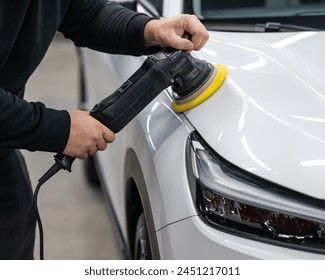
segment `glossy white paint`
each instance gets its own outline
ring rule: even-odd
[[[323,171],[325,164],[325,113],[324,106],[325,90],[324,54],[321,47],[325,40],[324,33],[242,33],[210,32],[210,40],[202,51],[192,54],[213,63],[221,63],[227,66],[229,73],[228,78],[218,92],[201,105],[183,114],[176,115],[170,108],[171,100],[166,90],[154,100],[124,129],[116,135],[116,139],[105,152],[98,153],[98,158],[106,187],[111,197],[112,202],[123,232],[126,238],[125,203],[125,169],[127,152],[131,150],[136,154],[144,177],[160,249],[161,257],[169,259],[209,259],[227,258],[238,259],[251,258],[274,259],[317,259],[325,256],[265,244],[223,233],[203,223],[197,216],[186,175],[185,152],[186,139],[192,130],[196,129],[213,148],[226,159],[248,171],[284,186],[317,198],[325,199],[325,190],[321,189]],[[86,72],[86,82],[89,104],[93,105],[120,86],[141,64],[145,57],[136,58],[128,56],[107,55],[86,49],[83,53],[87,65]],[[165,1],[164,11],[166,16],[179,13],[181,1]],[[288,211],[300,211],[299,206],[283,200],[282,204],[289,208]],[[243,187],[242,183],[228,177],[223,179],[230,185]],[[263,195],[262,187],[256,195]]]
[[[323,187],[325,166],[325,65],[321,62],[325,61],[325,54],[321,47],[325,42],[325,32],[244,34],[215,32],[210,34],[210,40],[203,51],[197,55],[213,63],[221,63],[227,66],[229,73],[226,81],[218,92],[203,104],[185,113],[190,121],[213,148],[221,155],[231,162],[244,169],[266,179],[291,189],[319,199],[325,199],[325,188]]]

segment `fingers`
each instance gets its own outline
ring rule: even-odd
[[[166,41],[167,45],[170,46],[171,46],[176,49],[185,50],[190,51],[194,49],[194,43],[189,40],[181,37],[177,34],[172,32]]]
[[[152,20],[147,23],[144,30],[144,36],[146,48],[155,45],[159,45],[163,47],[170,46],[177,49],[188,50],[186,51],[198,50],[202,48],[208,40],[209,36],[207,31],[205,27],[196,16],[192,15],[179,15],[171,18],[160,20]],[[192,35],[191,41],[190,41],[182,37],[186,31]]]
[[[112,131],[107,128],[108,127],[103,126],[102,136],[106,143],[112,143],[115,139],[115,135]]]
[[[110,130],[107,127],[103,126],[102,129],[102,137],[100,137],[97,141],[96,139],[97,143],[96,146],[94,146],[89,149],[88,148],[87,155],[90,156],[94,156],[97,152],[98,151],[103,151],[107,149],[108,143],[112,143],[113,142],[115,138],[115,134]]]
[[[103,151],[107,149],[108,143],[112,143],[113,142],[115,138],[115,134],[110,130],[106,127],[104,125],[100,124],[102,131],[101,136],[98,136],[100,137],[94,139],[94,142],[90,148],[88,148],[87,155],[88,156],[94,156],[97,152],[98,151]]]
[[[94,156],[98,151],[102,151],[106,150],[106,149],[108,145],[107,143],[111,143],[112,142],[107,142],[103,140],[105,139],[100,139],[102,140],[99,140],[96,146],[93,146],[89,148],[87,152],[86,157],[89,156]]]
[[[106,141],[99,141],[97,145],[96,146],[95,153],[98,151],[104,151],[107,147],[108,145]]]
[[[98,151],[102,151],[106,149],[108,143],[112,143],[114,141],[115,137],[114,133],[105,126],[95,119],[89,115],[89,113],[82,111],[77,110],[69,112],[71,121],[70,133],[68,141],[66,146],[63,152],[64,154],[82,159],[95,155]]]
[[[208,32],[204,26],[195,15],[184,15],[184,21],[183,25],[184,30],[191,34],[192,36],[191,40],[193,44],[193,49],[191,50],[198,50],[202,48],[208,40],[209,38]]]
[[[85,153],[83,159],[85,159],[89,156],[93,156],[97,153],[97,149],[96,148],[92,148],[88,150],[86,154]]]

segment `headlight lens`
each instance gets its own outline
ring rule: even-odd
[[[233,172],[229,172],[231,164],[212,151],[197,132],[193,132],[189,139],[189,149],[187,155],[189,181],[192,188],[192,192],[195,202],[203,220],[214,227],[240,236],[274,244],[321,253],[325,253],[325,230],[324,211],[318,207],[311,206],[296,199],[295,195],[287,196],[266,185],[271,183],[264,180],[249,180],[250,174],[233,166]]]

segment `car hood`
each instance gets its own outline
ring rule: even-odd
[[[322,47],[325,43],[325,32],[275,33],[243,33],[211,32],[209,41],[204,49],[192,55],[211,62],[224,64],[228,70],[228,76],[221,88],[211,97],[207,101],[185,113],[190,122],[213,149],[226,159],[239,167],[282,186],[319,199],[325,199],[325,65],[325,53]]]

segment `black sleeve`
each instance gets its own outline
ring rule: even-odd
[[[59,29],[66,37],[71,39],[79,47],[86,47],[105,52],[112,53],[138,55],[147,54],[147,51],[144,47],[143,29],[145,25],[151,18],[144,14],[134,12],[125,8],[118,4],[107,0],[72,0],[62,23]]]
[[[70,130],[70,117],[68,112],[63,110],[62,111],[46,108],[45,105],[39,102],[28,102],[24,99],[20,99],[16,96],[0,88],[0,147],[5,148],[16,148],[34,151],[62,152],[64,149],[68,139]]]

